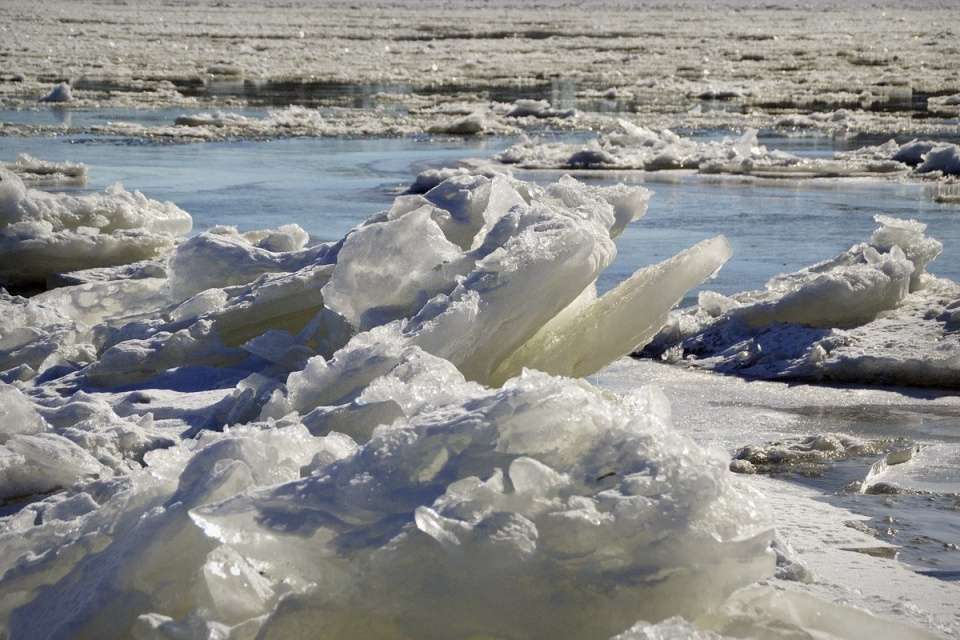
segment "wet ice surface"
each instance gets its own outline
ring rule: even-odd
[[[2,173],[3,257],[23,252],[1,275],[34,296],[0,298],[0,467],[3,495],[0,627],[12,637],[130,634],[150,638],[197,637],[789,637],[943,637],[957,634],[957,419],[956,389],[959,261],[953,174],[957,156],[955,41],[949,5],[847,7],[823,12],[771,6],[569,8],[331,5],[196,4],[188,7],[148,3],[13,6],[6,28],[24,34],[0,76]],[[102,266],[97,243],[143,246],[117,266]],[[57,253],[93,268],[43,279]],[[618,357],[644,344],[666,323],[650,354],[674,364]],[[847,382],[842,388],[764,380],[788,377]],[[51,179],[67,190],[62,196],[31,190]],[[399,194],[430,179],[440,186],[428,193]],[[694,308],[668,316],[668,308],[683,296]]]
[[[893,544],[890,555],[915,566],[921,572],[954,581],[959,565],[955,547],[958,523],[956,457],[960,451],[960,404],[955,396],[928,391],[860,387],[796,386],[728,378],[714,379],[705,387],[702,374],[641,359],[616,364],[599,377],[598,384],[616,389],[641,371],[678,400],[673,405],[674,420],[685,425],[699,442],[735,446],[733,467],[743,473],[762,473],[815,489],[822,501],[868,516],[868,520],[849,519],[850,526],[867,533],[876,544],[861,543],[864,549]],[[891,452],[908,451],[919,442],[920,452],[900,464],[885,465],[879,471],[870,469]],[[747,469],[738,462],[750,459],[761,468]]]

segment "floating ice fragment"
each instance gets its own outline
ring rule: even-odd
[[[503,165],[534,169],[627,170],[661,171],[666,170],[693,170],[707,174],[749,175],[764,178],[799,178],[871,176],[907,173],[912,165],[917,173],[938,171],[948,174],[958,171],[956,145],[937,143],[909,143],[901,147],[891,141],[883,145],[836,153],[832,158],[814,158],[798,156],[778,150],[769,150],[758,143],[756,130],[748,129],[737,139],[725,138],[721,141],[702,142],[682,137],[669,130],[654,131],[625,120],[619,120],[619,130],[601,134],[584,144],[548,142],[542,143],[525,138],[513,146],[495,155],[493,159]],[[784,119],[781,126],[797,126],[797,121]],[[929,155],[929,163],[920,164]]]
[[[914,167],[921,164],[925,155],[938,144],[932,141],[922,141],[914,140],[898,147],[892,158],[893,160],[907,164]]]
[[[15,162],[0,165],[4,168],[15,173],[27,184],[34,186],[84,186],[87,180],[88,166],[82,163],[62,162],[51,162],[38,159],[26,154],[19,154]]]
[[[431,126],[426,130],[430,133],[437,133],[459,135],[474,135],[482,133],[487,129],[487,123],[485,115],[481,112],[476,112],[455,121]]]
[[[239,78],[244,75],[244,71],[242,67],[233,64],[225,63],[218,63],[207,68],[207,73],[219,77]]]
[[[39,102],[52,103],[66,103],[72,101],[72,93],[70,84],[65,82],[58,84],[47,94],[39,99]]]
[[[935,146],[923,156],[923,161],[916,169],[917,173],[927,173],[937,171],[945,175],[960,175],[960,145],[943,143]]]
[[[547,100],[519,99],[514,102],[512,108],[506,113],[506,117],[513,118],[523,118],[527,117],[542,118],[569,118],[574,117],[577,113],[575,109],[560,110],[554,109]]]

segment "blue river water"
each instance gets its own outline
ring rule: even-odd
[[[425,168],[455,165],[460,158],[489,156],[515,142],[514,138],[401,138],[381,139],[291,138],[256,141],[162,143],[89,134],[70,134],[40,137],[0,137],[0,161],[11,162],[22,152],[44,160],[82,162],[90,166],[87,190],[100,190],[118,182],[151,198],[173,202],[193,215],[195,233],[216,225],[233,225],[242,231],[274,227],[294,221],[319,242],[335,240],[372,214],[385,208]],[[793,271],[832,257],[856,243],[867,240],[876,226],[874,214],[917,219],[928,225],[927,233],[944,243],[944,252],[928,269],[936,275],[960,281],[960,205],[934,202],[934,186],[865,179],[774,180],[704,177],[672,172],[624,173],[577,176],[602,185],[620,181],[642,185],[654,191],[646,217],[633,224],[618,242],[619,256],[598,283],[605,291],[641,267],[667,258],[686,247],[718,234],[726,235],[734,250],[734,256],[707,287],[725,294],[761,288],[772,275]],[[766,146],[801,155],[829,155],[837,144],[829,138],[765,137],[759,141]],[[0,112],[0,120],[21,124],[64,117],[42,112]],[[69,116],[72,125],[90,125],[117,114],[75,112]],[[134,116],[140,121],[170,122],[171,113],[140,111]],[[518,177],[545,183],[560,177],[560,172],[516,173]]]

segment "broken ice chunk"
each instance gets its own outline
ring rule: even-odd
[[[640,270],[607,294],[582,308],[574,315],[559,322],[550,322],[501,364],[491,378],[492,384],[501,384],[525,367],[535,368],[552,374],[579,377],[591,375],[613,361],[641,347],[661,329],[671,308],[678,303],[686,292],[713,276],[733,253],[725,238],[720,236],[696,246],[662,263]]]
[[[119,185],[108,188],[105,194],[92,194],[80,196],[47,193],[27,188],[18,176],[0,167],[0,285],[29,286],[43,285],[47,277],[54,273],[133,262],[165,253],[173,249],[175,237],[190,230],[193,221],[188,214],[171,203],[162,203],[148,199],[138,192],[127,192]]]

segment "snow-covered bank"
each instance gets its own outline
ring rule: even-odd
[[[953,630],[940,610],[920,614],[930,595],[956,586],[937,582],[903,616],[881,602],[882,622],[858,609],[828,604],[824,589],[804,596],[780,584],[806,576],[783,543],[767,501],[728,470],[730,442],[695,442],[696,424],[672,419],[671,398],[634,378],[627,390],[563,376],[590,376],[650,339],[685,291],[712,275],[730,255],[723,238],[708,239],[670,260],[648,267],[598,299],[592,285],[616,253],[614,241],[646,211],[650,192],[641,188],[588,186],[568,178],[544,187],[502,176],[458,175],[422,195],[404,195],[337,243],[309,247],[296,225],[242,235],[222,227],[179,244],[148,265],[81,273],[62,279],[82,282],[26,298],[4,295],[0,347],[0,464],[7,512],[1,523],[0,618],[9,638],[94,636],[122,632],[137,637],[377,637],[609,638],[619,633],[667,635],[765,633],[772,638],[815,629],[850,639],[870,625],[878,638],[938,637]],[[887,232],[891,257],[919,265],[934,249],[910,225],[901,233]],[[85,211],[83,200],[58,199],[64,212]],[[638,619],[660,624],[645,632]]]

